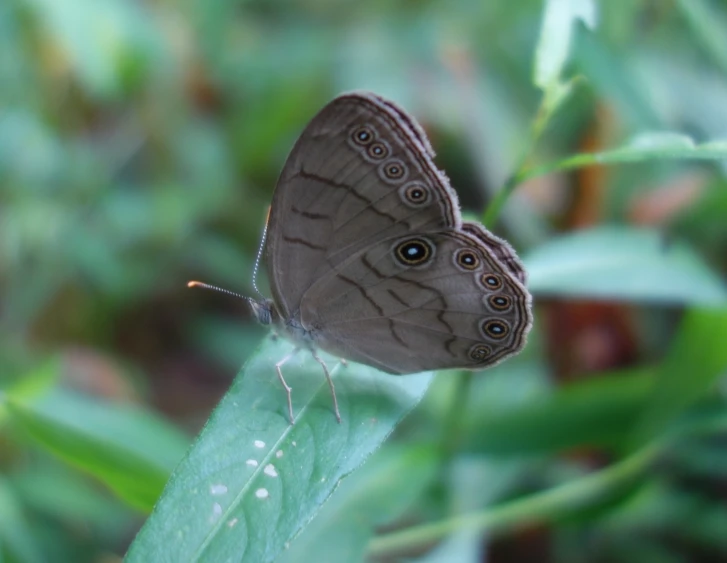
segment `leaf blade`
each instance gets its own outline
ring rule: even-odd
[[[687,303],[713,306],[727,303],[727,290],[718,276],[687,246],[679,243],[668,242],[655,231],[612,226],[596,228],[562,236],[545,243],[523,258],[529,277],[528,285],[533,293],[594,298],[669,303]]]
[[[58,388],[41,396],[28,399],[9,397],[5,403],[13,421],[39,445],[64,461],[89,473],[104,483],[131,505],[142,510],[149,510],[162,488],[171,470],[187,447],[187,439],[172,426],[153,414],[136,407],[106,403]]]
[[[273,363],[290,351],[290,343],[280,342],[266,344],[250,359],[212,415],[196,443],[175,471],[154,511],[127,553],[128,562],[154,560],[263,562],[272,560],[284,549],[284,545],[311,519],[342,478],[359,466],[367,456],[379,446],[402,417],[420,400],[432,377],[429,373],[398,378],[387,375],[365,366],[350,364],[343,375],[333,370],[343,422],[338,426],[331,410],[329,393],[319,365],[307,356],[300,364],[286,364],[285,376],[292,387],[296,424],[289,426],[284,394],[275,376]]]
[[[687,312],[677,335],[656,375],[656,383],[632,432],[632,442],[637,446],[646,442],[695,401],[721,376],[727,373],[727,349],[724,345],[727,334],[727,309],[705,310],[694,309]]]

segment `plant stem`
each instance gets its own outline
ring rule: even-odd
[[[483,223],[487,228],[492,228],[496,222],[504,205],[514,190],[524,177],[527,169],[527,162],[533,150],[543,133],[555,109],[550,102],[546,94],[542,98],[534,120],[531,126],[528,141],[518,157],[514,171],[507,179],[502,187],[495,196],[486,211],[483,219]]]
[[[446,414],[442,428],[440,443],[441,458],[443,462],[447,463],[457,449],[459,445],[462,429],[462,413],[469,396],[474,372],[470,371],[463,371],[456,374],[456,379],[453,397]]]
[[[648,468],[662,450],[664,443],[658,442],[647,446],[621,461],[595,473],[590,474],[572,482],[479,512],[457,516],[438,522],[418,526],[374,538],[369,544],[368,555],[372,557],[380,557],[418,548],[439,540],[456,531],[471,530],[480,532],[501,530],[529,524],[546,522],[598,501],[634,480]]]

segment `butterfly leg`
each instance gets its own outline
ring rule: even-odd
[[[287,383],[283,376],[281,368],[282,366],[295,356],[299,349],[295,347],[295,349],[278,362],[275,365],[278,377],[287,394],[287,400],[289,419],[291,425],[294,425],[294,419],[292,403],[292,388]]]
[[[322,367],[330,389],[333,401],[335,415],[338,423],[341,423],[341,418],[340,414],[334,385],[329,371],[324,361],[317,355],[316,351],[311,350],[313,357]]]

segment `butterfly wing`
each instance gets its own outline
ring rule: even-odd
[[[370,93],[353,93],[340,96],[327,105],[307,126],[287,159],[276,188],[270,214],[266,247],[266,261],[274,300],[284,320],[296,316],[302,296],[316,281],[330,274],[340,264],[364,249],[385,240],[412,232],[425,232],[459,227],[461,222],[456,194],[432,160],[434,154],[422,130],[405,112],[390,102]]]
[[[393,237],[376,243],[352,256],[315,284],[303,296],[300,313],[303,325],[311,331],[317,345],[330,352],[371,365],[392,373],[408,373],[431,369],[458,368],[481,369],[495,364],[520,350],[532,323],[530,295],[513,271],[524,271],[512,249],[476,223],[465,223],[461,229]]]

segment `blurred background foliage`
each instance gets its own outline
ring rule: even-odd
[[[396,99],[423,123],[466,211],[476,218],[514,170],[530,136],[541,95],[531,75],[543,7],[539,1],[130,0],[3,0],[0,4],[0,561],[119,561],[177,462],[240,366],[265,336],[242,302],[184,288],[187,279],[200,279],[250,295],[254,259],[276,177],[295,138],[314,113],[340,91],[365,88]],[[329,511],[357,512],[344,492],[357,486],[381,491],[367,500],[374,524],[396,529],[494,505],[583,475],[631,452],[640,435],[662,435],[675,426],[692,434],[616,493],[563,516],[545,512],[488,533],[456,532],[434,548],[426,542],[406,554],[417,561],[727,562],[727,391],[721,347],[727,338],[723,312],[689,310],[702,299],[628,296],[630,279],[615,299],[594,299],[564,284],[535,293],[537,326],[523,356],[465,384],[455,376],[438,378],[421,407],[404,422],[393,442],[344,486]],[[577,153],[604,151],[648,130],[688,133],[698,143],[727,137],[727,7],[718,0],[635,0],[600,3],[596,29],[578,28],[566,73],[581,78],[526,161],[535,166]],[[645,227],[665,246],[684,244],[703,269],[683,271],[686,287],[699,287],[705,277],[722,289],[727,271],[727,190],[724,163],[651,160],[628,165],[596,166],[535,177],[516,187],[495,229],[535,262],[539,245],[568,232],[578,244],[585,229]],[[417,493],[396,495],[376,478],[399,451],[411,457],[411,443],[438,444],[444,427],[447,462],[438,472],[423,471]],[[337,539],[312,528],[308,549],[335,549]],[[622,248],[593,243],[592,253],[628,252],[628,236]],[[385,560],[397,560],[382,542],[368,547]],[[447,416],[456,400],[460,417],[454,425]],[[548,260],[567,259],[568,245]]]

